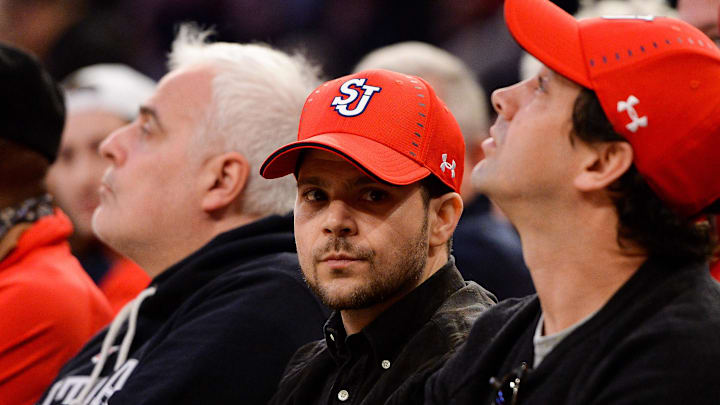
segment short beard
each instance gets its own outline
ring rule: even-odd
[[[369,262],[369,279],[367,283],[353,291],[347,296],[336,297],[330,296],[324,287],[305,277],[305,282],[327,307],[333,310],[354,310],[368,308],[394,297],[405,294],[414,288],[421,277],[427,262],[428,247],[427,243],[428,231],[428,220],[426,215],[420,231],[416,238],[411,241],[408,249],[398,251],[398,255],[402,254],[392,265],[394,271],[381,277],[378,274],[375,263],[375,252],[358,248],[350,244],[347,239],[334,237],[328,241],[323,248],[313,252],[313,257],[317,258],[331,251],[342,251]]]

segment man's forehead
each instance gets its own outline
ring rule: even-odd
[[[169,73],[161,79],[154,93],[145,104],[151,106],[160,111],[169,107],[176,107],[193,111],[200,107],[209,105],[212,98],[212,81],[214,77],[214,72],[211,67],[203,65],[199,65],[185,68],[180,68]]]
[[[553,82],[561,85],[565,85],[573,87],[582,87],[581,85],[568,78],[552,69],[543,64],[540,69],[537,76],[544,76],[549,79],[548,81],[551,86]]]
[[[179,68],[165,75],[160,81],[151,97],[143,103],[139,109],[139,114],[143,119],[156,122],[163,133],[175,133],[197,125],[201,122],[205,111],[211,107],[212,93],[212,79],[214,75],[212,68],[207,66],[197,66],[189,68]]]

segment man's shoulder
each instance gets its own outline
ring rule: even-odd
[[[473,282],[465,282],[465,285],[446,298],[427,322],[405,345],[402,353],[411,353],[420,349],[422,354],[412,355],[418,359],[424,358],[428,361],[424,368],[444,359],[466,340],[476,319],[491,308],[496,302],[495,297],[485,289]]]
[[[452,329],[449,333],[458,332],[467,332],[474,321],[484,312],[491,308],[497,302],[495,296],[473,281],[467,281],[465,286],[459,289],[448,297],[440,306],[431,318],[431,322],[444,329]]]
[[[296,256],[288,252],[279,252],[238,261],[231,264],[225,264],[225,269],[201,288],[191,293],[182,303],[175,315],[186,320],[194,318],[206,319],[211,316],[217,318],[231,317],[237,322],[246,323],[246,330],[252,323],[256,328],[260,325],[269,330],[273,328],[285,330],[292,325],[301,329],[308,328],[300,323],[299,318],[304,317],[307,324],[312,326],[312,330],[319,329],[328,313],[305,284],[301,276]]]
[[[300,347],[295,353],[290,361],[289,360],[286,374],[291,373],[292,369],[302,370],[324,353],[327,352],[327,342],[323,339],[310,342]]]
[[[483,347],[488,341],[493,339],[500,331],[504,327],[511,323],[511,322],[518,327],[524,327],[526,318],[535,316],[539,309],[539,305],[532,305],[538,302],[536,293],[528,296],[520,298],[508,298],[492,306],[477,316],[472,325],[469,333],[468,340],[474,344],[481,343]]]
[[[665,285],[650,296],[644,299],[633,308],[627,308],[629,323],[634,320],[637,325],[625,335],[627,341],[632,342],[637,340],[659,343],[667,341],[669,345],[683,346],[672,351],[676,353],[697,351],[709,356],[720,356],[720,301],[720,285],[712,279],[705,269],[698,269],[696,273],[681,280],[680,275],[668,279]]]
[[[720,389],[717,383],[720,373],[716,365],[720,362],[720,287],[705,274],[703,269],[698,269],[704,273],[687,273],[669,277],[650,294],[632,297],[627,306],[615,309],[611,314],[605,313],[604,322],[593,330],[594,336],[567,337],[577,344],[574,354],[565,357],[575,358],[576,364],[594,364],[583,371],[579,368],[576,374],[583,380],[585,396],[594,396],[597,403],[605,403],[610,399],[633,392],[628,398],[628,403],[676,403],[686,401],[697,403],[716,403]],[[638,386],[653,386],[654,390],[633,390]],[[686,387],[703,387],[695,391]],[[582,338],[583,343],[577,343]]]
[[[278,252],[237,261],[227,266],[226,270],[208,284],[209,289],[218,288],[228,289],[235,288],[247,288],[252,289],[271,284],[288,288],[299,289],[309,292],[303,280],[296,253],[288,252]]]
[[[710,276],[707,266],[695,265],[664,274],[651,282],[642,285],[648,292],[637,287],[631,291],[636,294],[618,293],[618,298],[623,298],[622,302],[613,298],[613,305],[610,309],[622,318],[622,322],[612,322],[627,328],[626,339],[645,338],[653,336],[653,340],[667,338],[671,340],[682,339],[698,339],[704,336],[718,336],[720,329],[720,285]]]
[[[66,247],[61,245],[39,246],[19,261],[4,269],[0,278],[0,302],[6,302],[2,305],[5,321],[17,308],[19,319],[24,324],[30,324],[31,320],[42,321],[54,320],[60,326],[69,330],[79,323],[84,324],[95,316],[102,324],[112,319],[110,307],[105,298]]]
[[[319,361],[326,356],[329,361],[329,355],[326,341],[321,339],[307,343],[299,348],[292,356],[287,365],[281,381],[279,385],[278,391],[286,391],[294,388],[299,379],[311,369],[315,363]]]

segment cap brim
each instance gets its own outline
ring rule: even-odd
[[[506,0],[504,10],[506,23],[511,33],[520,46],[535,57],[552,70],[587,88],[592,88],[584,59],[580,39],[578,23],[574,18],[559,7],[547,0]]]
[[[405,185],[413,183],[430,175],[430,171],[412,159],[380,143],[361,136],[343,133],[320,134],[308,139],[289,144],[277,150],[267,158],[261,167],[260,174],[266,178],[277,178],[294,173],[300,152],[305,149],[317,149],[330,151],[344,158],[361,170],[386,182],[397,185]]]

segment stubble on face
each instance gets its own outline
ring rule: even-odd
[[[378,271],[375,252],[371,249],[356,246],[349,242],[346,238],[333,236],[321,247],[313,250],[312,257],[311,269],[302,269],[305,276],[305,282],[327,307],[334,310],[355,310],[368,308],[392,298],[406,293],[414,288],[421,277],[427,262],[428,246],[428,224],[427,209],[421,229],[407,246],[398,246],[397,253],[386,271]],[[332,252],[342,252],[368,262],[369,266],[364,284],[345,295],[334,295],[318,281],[318,272],[317,265],[323,257]]]

